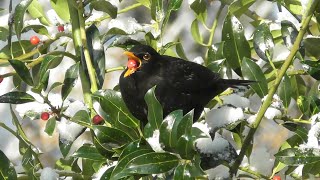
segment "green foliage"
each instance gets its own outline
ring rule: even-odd
[[[292,132],[292,136],[283,143],[275,155],[275,162],[270,174],[256,172],[249,167],[240,167],[245,173],[239,171],[236,177],[270,178],[278,173],[300,179],[319,178],[320,174],[319,148],[300,148],[309,143],[312,133],[318,125],[320,108],[319,90],[320,68],[319,37],[320,25],[319,1],[316,9],[312,3],[306,6],[297,0],[284,0],[264,1],[287,10],[302,24],[308,22],[306,36],[302,29],[297,29],[296,22],[289,19],[278,22],[261,16],[251,7],[259,2],[252,0],[221,1],[221,6],[214,7],[217,11],[212,13],[214,2],[202,0],[196,0],[191,3],[181,0],[145,0],[119,1],[120,7],[107,0],[90,0],[86,1],[66,0],[50,0],[50,6],[62,20],[58,23],[47,15],[40,0],[25,0],[17,4],[7,27],[0,27],[0,41],[5,44],[0,51],[0,67],[11,67],[11,72],[0,75],[1,79],[11,77],[16,90],[1,93],[0,103],[16,104],[35,103],[42,98],[41,103],[50,107],[50,118],[46,123],[44,131],[51,137],[58,128],[58,123],[65,122],[70,128],[75,124],[78,128],[68,130],[76,134],[70,139],[59,133],[59,147],[63,158],[56,161],[55,168],[59,173],[60,178],[89,179],[105,165],[110,167],[102,173],[101,179],[146,179],[157,178],[181,180],[186,179],[204,179],[209,177],[203,169],[210,169],[222,164],[227,168],[233,168],[234,164],[218,156],[203,153],[197,146],[198,141],[208,137],[208,133],[194,126],[193,110],[185,114],[180,110],[175,110],[164,118],[162,108],[156,97],[156,87],[151,88],[144,96],[147,105],[148,123],[142,124],[126,107],[117,86],[113,89],[104,86],[106,73],[116,70],[124,70],[123,66],[110,68],[105,50],[117,47],[128,49],[138,43],[150,45],[161,54],[177,56],[186,60],[191,59],[193,50],[204,59],[203,65],[213,71],[232,79],[243,79],[255,81],[244,94],[244,98],[261,99],[276,93],[279,97],[283,106],[273,107],[280,110],[281,114],[275,118],[267,120]],[[11,113],[14,130],[0,122],[0,127],[9,132],[17,138],[24,172],[18,174],[7,156],[0,149],[0,179],[15,179],[20,178],[39,179],[38,170],[43,169],[38,149],[28,138],[17,116],[11,107]],[[241,148],[241,154],[250,157],[256,142],[251,140],[259,123],[249,124],[245,118],[259,114],[250,108],[242,108],[245,114],[244,119],[209,134],[232,133],[232,138],[228,143],[231,153]],[[194,17],[184,20],[190,28],[174,37],[168,36],[171,25],[183,11],[191,11]],[[81,90],[83,94],[84,108],[77,110],[66,110],[71,106],[74,87],[77,80],[81,81]],[[73,60],[73,64],[64,72],[64,80],[59,83],[51,73],[52,69],[62,66],[67,57]],[[70,151],[74,141],[86,130],[93,142],[84,144],[73,152]],[[137,11],[143,14],[147,23],[131,22],[120,22],[121,18],[134,16]],[[27,40],[23,40],[25,34],[35,33],[45,39],[39,45],[33,45]],[[282,47],[289,52],[299,51],[290,58],[282,59],[277,58],[277,47]],[[58,92],[61,97],[62,103],[58,105],[49,100],[49,94]],[[208,108],[217,108],[222,102],[218,96],[208,104]],[[67,31],[53,33],[52,29],[63,21]],[[39,24],[26,25],[26,17],[39,20]],[[98,114],[104,119],[98,126],[91,119]],[[294,171],[298,165],[304,165],[300,177]],[[118,21],[118,26],[110,28],[108,26],[111,19]],[[291,108],[296,108],[298,116],[292,117]],[[194,40],[186,42],[183,38],[186,34]],[[253,28],[252,34],[248,34],[248,24]],[[221,29],[221,41],[216,30]],[[307,13],[309,8],[315,8],[314,12]],[[256,107],[261,111],[269,106]],[[66,47],[74,47],[74,51],[66,50]],[[7,9],[0,9],[1,13],[7,13]],[[98,10],[102,17],[94,16]],[[38,111],[34,113],[34,117],[40,116]],[[246,134],[246,129],[255,130]],[[312,21],[307,21],[307,17],[312,17]],[[25,90],[30,89],[35,96]],[[204,159],[209,159],[207,163],[203,163]],[[236,149],[230,145],[237,144]],[[240,155],[237,160],[243,161]],[[10,44],[7,39],[14,40]],[[246,22],[249,17],[252,21]],[[319,136],[314,137],[319,141]]]

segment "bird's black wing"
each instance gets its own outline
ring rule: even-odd
[[[213,72],[209,69],[203,66],[196,63],[176,58],[168,56],[164,56],[166,69],[164,67],[161,73],[164,78],[171,87],[184,92],[190,92],[208,88],[212,87],[213,84],[219,82],[221,79],[219,74]]]

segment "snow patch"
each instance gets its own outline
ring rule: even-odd
[[[159,130],[155,130],[153,133],[153,136],[145,139],[147,140],[147,141],[155,152],[164,152],[164,149],[163,151],[162,146],[159,141],[160,132]]]
[[[49,167],[44,168],[41,172],[40,179],[41,180],[55,180],[59,178],[59,176],[55,171],[55,170]]]
[[[108,25],[109,29],[113,28],[117,28],[120,29],[129,34],[134,34],[138,32],[139,31],[143,30],[142,26],[138,23],[137,23],[136,19],[135,19],[131,17],[120,17],[122,18],[113,19],[110,21]]]
[[[244,114],[242,109],[240,108],[231,107],[227,106],[222,106],[222,107],[217,109],[213,109],[209,112],[207,113],[206,120],[207,123],[212,130],[214,130],[221,127],[224,127],[237,121],[240,120],[244,119]]]

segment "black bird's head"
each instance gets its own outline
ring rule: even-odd
[[[124,54],[128,56],[128,63],[126,71],[124,74],[124,78],[125,77],[129,76],[137,71],[147,64],[149,64],[153,62],[157,59],[156,57],[160,56],[153,48],[147,45],[144,45],[140,44],[133,47],[128,51],[125,51]]]

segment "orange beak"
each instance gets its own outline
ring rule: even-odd
[[[132,52],[126,51],[123,53],[128,56],[128,60],[131,59],[139,62],[139,66],[135,68],[130,68],[130,69],[128,68],[124,75],[124,77],[130,76],[132,74],[141,66],[142,60],[141,62],[140,58],[136,57]]]

